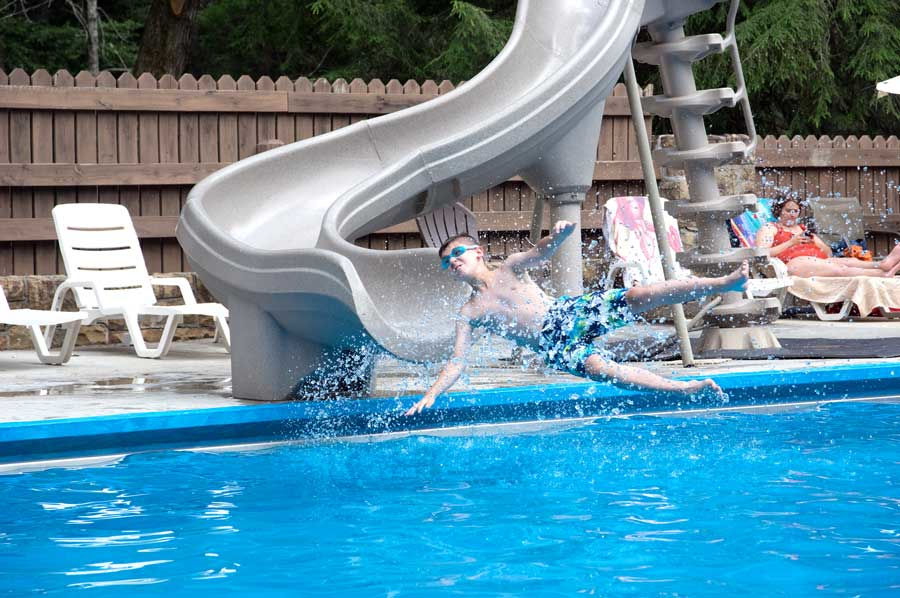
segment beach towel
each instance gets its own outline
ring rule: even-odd
[[[607,201],[605,205],[604,235],[611,252],[624,263],[640,263],[643,269],[643,273],[632,268],[626,268],[623,273],[624,285],[628,288],[640,284],[646,284],[665,280],[662,265],[661,255],[654,230],[650,207],[646,196],[630,196],[628,197],[615,197]],[[675,253],[683,251],[683,247],[677,220],[666,212],[665,217],[666,237],[669,245]],[[677,266],[678,278],[691,275]]]
[[[809,302],[821,304],[841,303],[848,300],[856,305],[862,317],[868,316],[877,308],[882,308],[886,311],[900,307],[900,279],[858,276],[856,277],[813,277],[807,278],[795,277],[793,284],[789,289],[790,293]]]

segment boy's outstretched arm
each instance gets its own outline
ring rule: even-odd
[[[592,355],[584,362],[585,370],[593,380],[607,379],[617,386],[629,388],[637,387],[688,394],[693,394],[708,389],[724,397],[722,389],[711,379],[683,381],[665,378],[639,367],[618,364],[614,362],[605,360],[596,355]]]
[[[466,367],[466,357],[472,342],[472,328],[469,322],[465,319],[457,324],[456,331],[456,338],[452,357],[442,369],[437,378],[421,399],[408,410],[404,415],[413,415],[433,405],[437,397],[451,387],[458,379]]]
[[[504,264],[514,270],[524,270],[535,267],[550,259],[565,239],[571,234],[575,227],[574,223],[568,221],[560,220],[553,225],[548,236],[541,238],[536,245],[527,251],[513,254],[507,258]]]

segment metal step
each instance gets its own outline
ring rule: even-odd
[[[753,194],[742,194],[738,195],[723,196],[715,200],[703,202],[681,201],[670,201],[666,203],[665,209],[674,217],[679,219],[696,220],[702,218],[716,218],[722,220],[733,218],[747,210],[751,210],[757,205],[757,196]]]
[[[767,265],[769,261],[768,248],[734,248],[710,254],[700,253],[696,250],[681,252],[677,256],[679,264],[683,267],[695,272],[700,275],[712,277],[723,276],[731,273],[745,260],[750,261],[754,267]],[[722,227],[726,226],[723,221]]]
[[[659,66],[663,56],[674,57],[686,62],[695,62],[715,53],[721,53],[728,45],[720,34],[713,33],[686,37],[678,41],[662,43],[644,42],[636,44],[632,50],[632,57],[641,63]]]
[[[734,108],[740,100],[740,95],[730,88],[720,88],[698,91],[687,95],[671,97],[664,95],[658,95],[642,98],[642,105],[644,110],[658,116],[671,119],[675,110],[700,115],[712,114],[722,108]]]
[[[711,168],[720,165],[739,159],[746,159],[750,152],[750,147],[742,142],[724,142],[726,143],[709,144],[704,147],[690,150],[664,149],[653,151],[653,160],[660,166],[681,169],[685,169],[685,163],[708,163]]]
[[[756,299],[746,299],[717,306],[709,311],[704,318],[705,323],[721,328],[740,328],[752,325],[768,324],[777,320],[781,312],[781,305],[777,298],[760,298]]]

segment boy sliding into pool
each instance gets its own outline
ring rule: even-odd
[[[549,234],[528,251],[512,254],[494,270],[484,262],[484,252],[475,239],[466,235],[458,235],[448,240],[438,251],[442,265],[452,276],[469,284],[473,289],[472,297],[461,308],[452,357],[423,397],[407,411],[407,415],[418,413],[434,404],[436,398],[454,384],[466,366],[466,356],[473,339],[473,329],[477,327],[499,334],[538,353],[554,368],[599,381],[608,380],[617,385],[691,394],[706,390],[721,393],[721,389],[712,379],[685,381],[666,379],[642,368],[617,364],[600,357],[592,343],[594,339],[634,320],[635,316],[659,306],[680,303],[712,294],[745,290],[749,274],[747,261],[729,276],[668,281],[629,289],[615,289],[572,297],[565,296],[555,299],[548,296],[526,275],[526,271],[547,261],[573,230],[574,223],[559,220]]]

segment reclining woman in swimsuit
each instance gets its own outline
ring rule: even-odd
[[[879,262],[865,261],[854,258],[833,257],[831,248],[816,235],[799,222],[801,207],[798,201],[783,197],[776,197],[772,207],[773,215],[777,218],[776,222],[764,225],[759,231],[756,238],[756,247],[768,247],[770,256],[776,257],[786,264],[789,274],[801,277],[850,277],[854,276],[893,277],[900,269],[900,245],[895,246],[888,256]]]

